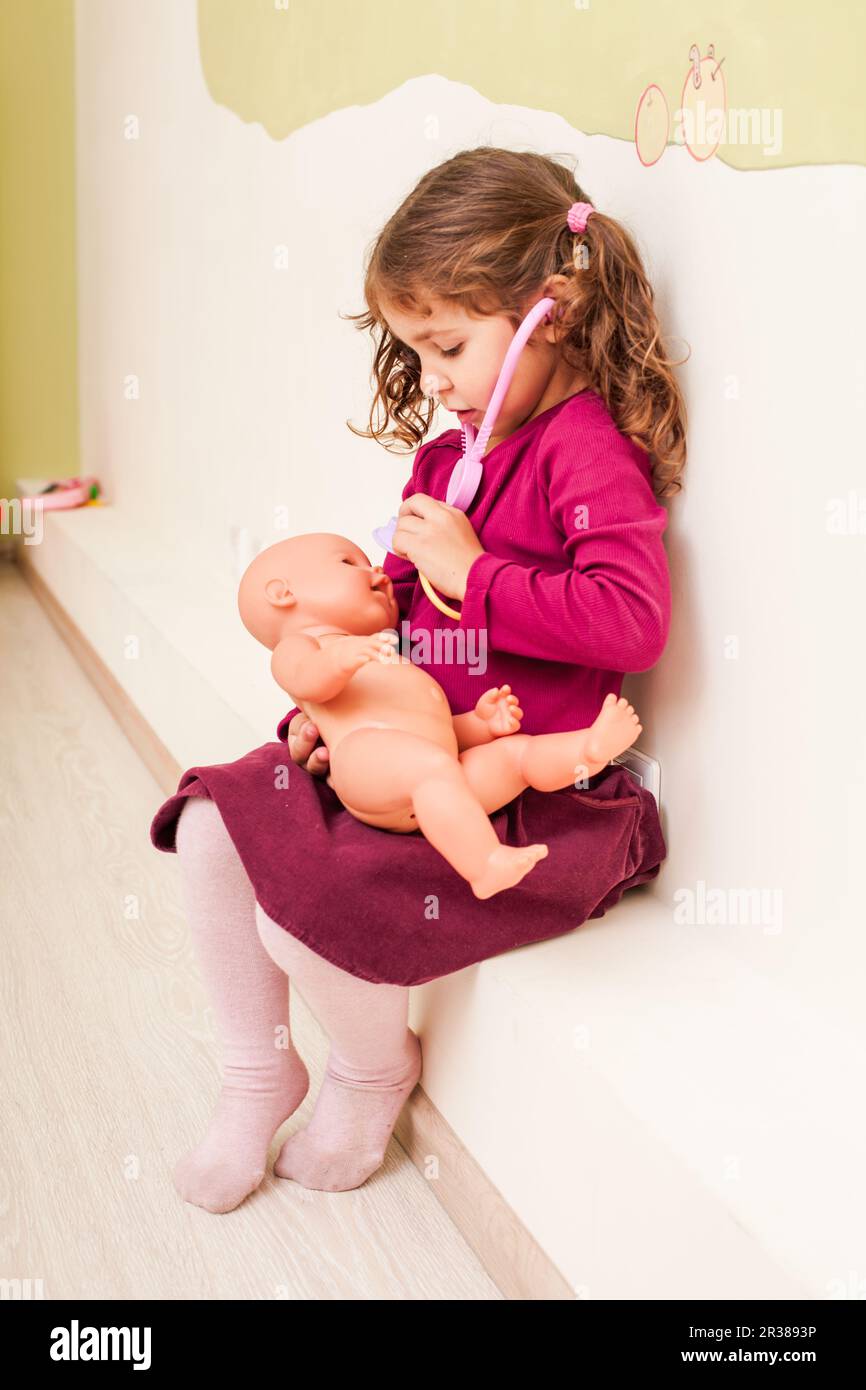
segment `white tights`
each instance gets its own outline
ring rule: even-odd
[[[214,1009],[219,1034],[227,1056],[250,1056],[264,1048],[272,1055],[276,1027],[289,1025],[289,993],[286,976],[298,989],[332,1042],[331,1056],[344,1075],[385,1086],[405,1071],[405,1044],[408,1021],[409,990],[406,986],[369,982],[337,967],[271,920],[255,901],[254,891],[216,804],[207,797],[190,797],[181,814],[176,833],[176,848],[181,866],[184,898],[197,959]]]

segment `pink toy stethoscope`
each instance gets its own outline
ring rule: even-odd
[[[547,320],[556,301],[547,296],[533,306],[516,331],[505,357],[492,395],[477,436],[469,422],[462,423],[462,456],[455,465],[447,488],[446,503],[465,512],[476,495],[483,473],[482,457],[504,398],[511,383],[519,356],[528,338],[541,319]],[[439,611],[459,622],[462,613],[446,604],[436,593],[426,576],[419,571],[419,580],[427,596]],[[391,545],[398,518],[394,515],[386,525],[373,530],[373,538],[388,551],[395,555]]]

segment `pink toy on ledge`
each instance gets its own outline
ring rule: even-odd
[[[542,792],[563,789],[599,771],[634,742],[643,729],[628,701],[608,693],[591,728],[532,736],[518,733],[523,713],[509,686],[494,687],[481,695],[474,711],[453,716],[440,683],[397,651],[399,614],[390,578],[347,538],[327,533],[311,533],[280,541],[257,555],[241,577],[238,594],[239,615],[248,631],[272,652],[271,669],[275,679],[316,726],[329,751],[330,783],[347,810],[365,824],[402,834],[420,830],[482,900],[516,884],[549,852],[546,844],[502,845],[488,817],[530,786]]]

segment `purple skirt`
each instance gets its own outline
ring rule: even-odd
[[[517,885],[482,901],[420,833],[394,833],[364,825],[350,814],[323,778],[313,776],[289,757],[286,729],[294,709],[279,724],[276,739],[229,763],[190,768],[182,774],[176,793],[159,808],[149,829],[156,849],[174,853],[177,821],[187,796],[206,796],[215,801],[264,912],[282,927],[339,968],[374,983],[419,985],[518,947],[565,934],[614,905],[627,889],[655,878],[667,853],[655,799],[620,766],[612,764],[590,780],[587,789],[541,793],[529,788],[489,818],[501,842],[516,846],[547,842],[550,853]]]

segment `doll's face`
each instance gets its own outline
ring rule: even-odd
[[[384,629],[398,627],[399,613],[390,578],[347,538],[326,533],[315,533],[291,538],[267,548],[253,560],[242,578],[238,595],[239,612],[246,628],[260,641],[272,648],[285,636],[306,627],[330,625],[360,636]]]
[[[398,624],[399,614],[390,578],[380,566],[373,566],[362,550],[344,537],[322,535],[317,543],[308,548],[303,565],[293,569],[293,590],[303,611],[315,614],[311,621],[316,625],[331,623],[358,635],[372,633]]]

